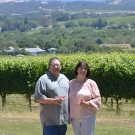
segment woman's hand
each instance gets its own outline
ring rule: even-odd
[[[81,100],[80,105],[84,107],[89,107],[89,102],[87,101],[82,101]]]

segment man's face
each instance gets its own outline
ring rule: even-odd
[[[60,61],[56,59],[52,60],[50,65],[49,68],[50,73],[55,77],[58,77],[62,67]]]

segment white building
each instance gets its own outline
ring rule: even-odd
[[[15,51],[13,47],[12,48],[11,46],[7,48],[6,51],[7,52],[14,52]]]
[[[47,50],[49,51],[49,53],[55,54],[55,53],[57,49],[55,48],[51,48]]]
[[[26,51],[27,52],[34,56],[34,55],[41,54],[41,55],[45,54],[46,51],[40,48],[24,48]]]

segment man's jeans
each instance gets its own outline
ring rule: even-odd
[[[65,135],[67,130],[67,125],[60,125],[46,126],[44,124],[43,131],[43,135]]]

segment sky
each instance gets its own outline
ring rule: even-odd
[[[0,2],[7,2],[11,1],[18,2],[24,2],[24,0],[0,0]]]
[[[14,2],[25,2],[25,1],[31,1],[31,0],[0,0],[1,4],[2,2],[11,2],[11,1],[14,1]],[[95,2],[100,2],[104,0],[80,0],[80,1],[95,1]],[[75,0],[59,0],[59,1],[75,1]],[[37,0],[37,1],[47,1],[47,0]],[[54,1],[58,1],[58,0],[54,0]],[[50,1],[53,1],[53,0],[50,0]],[[49,1],[49,0],[48,0]]]

